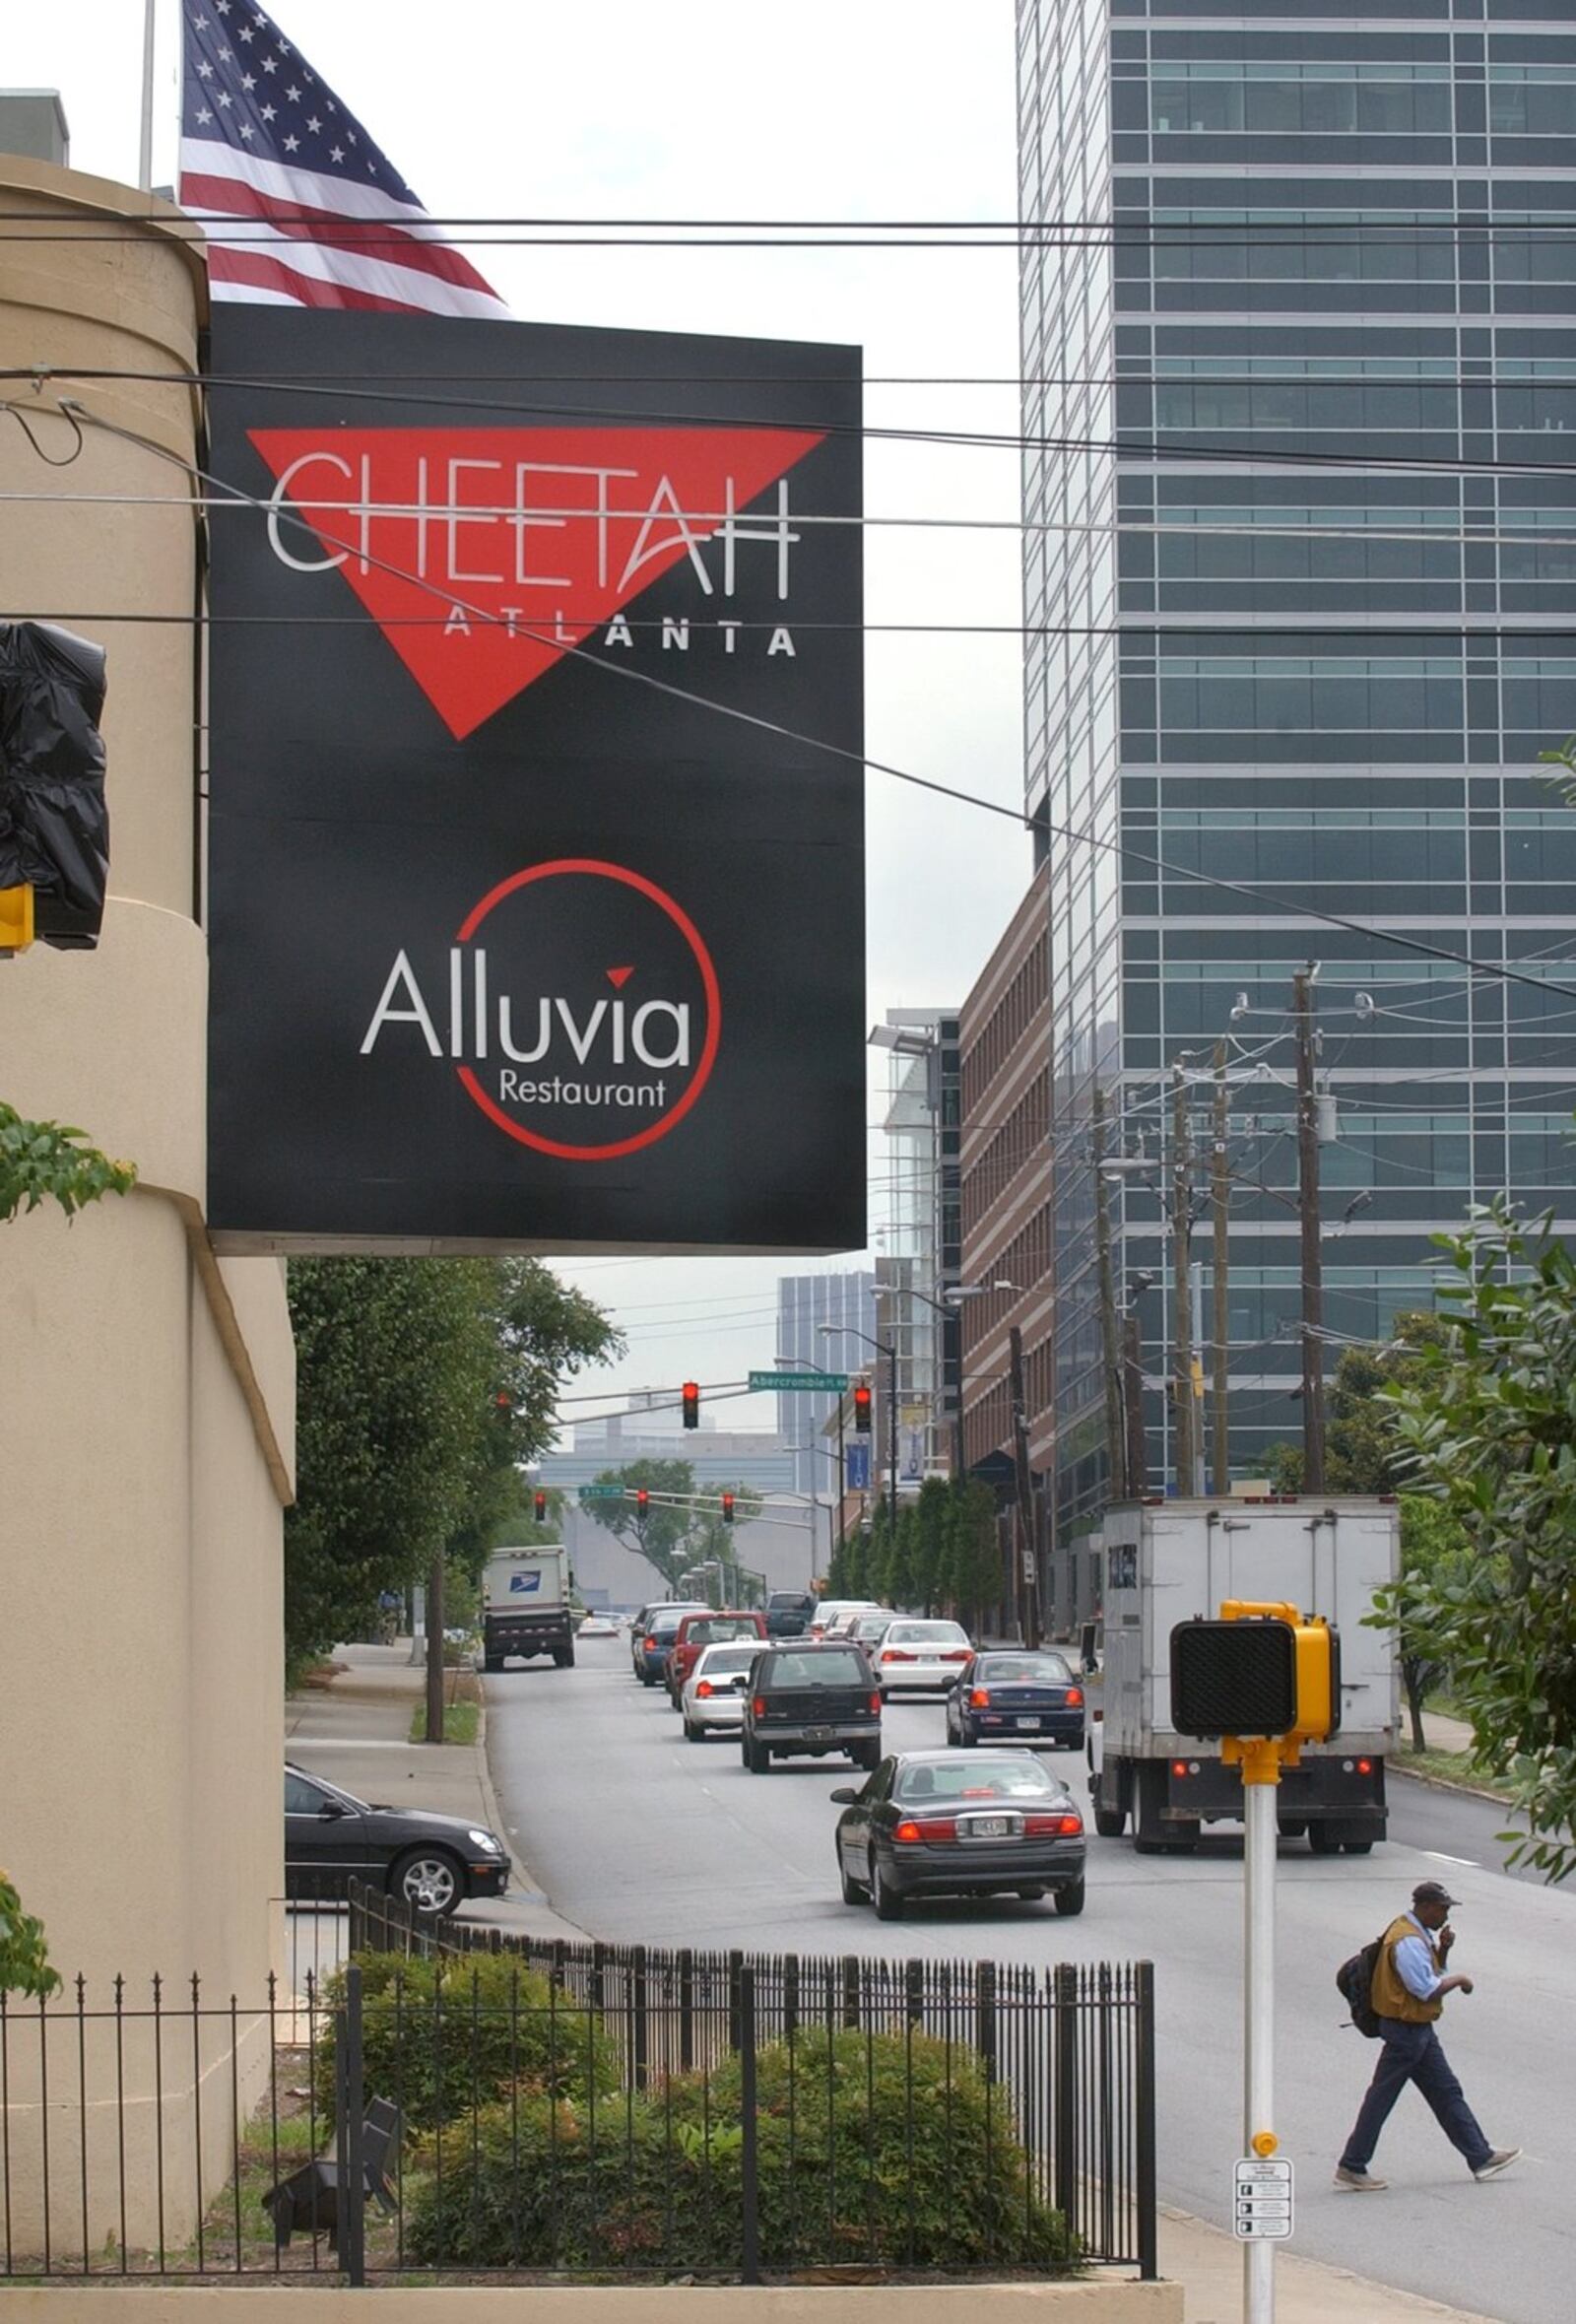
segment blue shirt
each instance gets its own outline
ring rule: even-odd
[[[1402,1938],[1395,1946],[1393,1957],[1396,1968],[1402,1982],[1412,1996],[1421,2001],[1431,2000],[1437,1992],[1442,1980],[1437,1970],[1430,1937],[1413,1913],[1408,1913],[1405,1917],[1418,1933]]]

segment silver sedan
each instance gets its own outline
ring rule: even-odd
[[[742,1728],[751,1668],[761,1649],[761,1640],[710,1645],[702,1651],[684,1686],[680,1703],[687,1741],[702,1742],[707,1732],[715,1729],[737,1734]]]

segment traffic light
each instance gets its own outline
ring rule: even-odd
[[[853,1390],[854,1426],[857,1432],[867,1434],[871,1433],[873,1398],[871,1386],[860,1382]]]
[[[726,1490],[721,1496],[722,1521],[731,1527],[735,1522],[735,1494]]]
[[[682,1388],[683,1427],[687,1429],[696,1429],[699,1425],[699,1407],[700,1391],[697,1382],[686,1381]]]
[[[98,727],[104,698],[105,657],[102,647],[64,629],[34,621],[0,622],[0,951],[22,951],[34,936],[61,949],[94,949],[98,941],[108,870],[108,823],[104,795],[104,750]]]
[[[635,1495],[637,1520],[643,1526],[649,1511],[650,1496],[648,1489],[639,1486]]]
[[[534,1508],[535,1518],[538,1523],[546,1522],[548,1507],[548,1496],[545,1490],[538,1489],[534,1494]]]
[[[1251,1608],[1244,1602],[1227,1602],[1219,1620],[1196,1619],[1171,1629],[1171,1721],[1179,1734],[1211,1741],[1247,1736],[1280,1739],[1294,1746],[1331,1737],[1339,1730],[1341,1705],[1339,1634],[1322,1619],[1304,1620],[1293,1607]]]

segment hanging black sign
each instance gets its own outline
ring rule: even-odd
[[[864,1243],[864,1013],[859,354],[846,348],[238,306],[216,308],[211,349],[211,468],[244,502],[216,509],[212,531],[210,1218],[221,1248],[830,1250]]]

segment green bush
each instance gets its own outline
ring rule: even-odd
[[[973,2054],[924,2035],[813,2031],[759,2051],[755,2078],[761,2264],[776,2271],[840,2262],[956,2272],[1031,2268],[1041,2274],[1069,2273],[1075,2263],[1063,2218],[1041,2200],[1000,2086],[989,2086]],[[425,2149],[407,2191],[407,2250],[424,2265],[738,2270],[742,2248],[743,2142],[740,2064],[730,2057],[710,2076],[677,2075],[642,2093],[596,2105],[541,2098],[491,2107]]]
[[[505,1956],[478,1955],[446,1961],[369,1952],[356,1957],[362,1973],[363,2089],[400,2105],[409,2130],[428,2130],[518,2092],[575,2098],[617,2092],[623,2080],[621,2052],[608,2024],[553,1987],[548,1977]],[[331,2119],[334,2101],[335,2038],[333,2015],[324,2016],[313,2065],[313,2092],[319,2108]],[[324,1983],[324,2010],[331,2013],[344,1999],[343,1968]]]

